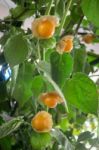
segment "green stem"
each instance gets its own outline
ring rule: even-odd
[[[47,9],[45,13],[45,15],[49,15],[50,13],[51,8],[53,3],[53,0],[50,0],[50,1],[48,5]]]
[[[60,26],[58,30],[58,35],[60,35],[64,25],[66,20],[67,14],[72,2],[72,0],[69,0],[69,1],[66,8],[65,15],[63,15],[62,20]]]
[[[55,15],[56,11],[59,0],[56,0],[55,3],[54,13]]]
[[[99,139],[99,96],[98,99],[98,108],[97,112],[98,116],[98,122],[97,133],[98,141]]]
[[[41,57],[39,44],[39,39],[37,42],[37,46],[38,56],[39,60],[41,60]]]
[[[84,16],[80,16],[82,17],[80,18],[76,28],[74,34],[75,36],[77,34],[78,30],[79,29],[82,22]]]
[[[43,61],[45,61],[45,47],[43,50]]]
[[[62,92],[58,86],[52,79],[49,74],[45,71],[43,67],[42,66],[41,67],[39,63],[35,62],[35,65],[39,71],[43,71],[44,73],[44,77],[50,82],[48,83],[52,83],[51,84],[54,88],[59,94],[63,100],[64,101],[64,105],[66,109],[67,114],[69,112],[67,102]]]

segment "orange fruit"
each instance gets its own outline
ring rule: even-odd
[[[43,21],[42,21],[38,24],[37,29],[38,34],[42,37],[47,38],[48,38],[52,37],[55,31],[55,25],[53,24],[54,23],[49,20],[45,20]]]
[[[56,47],[56,51],[60,53],[61,54],[65,53],[63,52],[70,53],[73,48],[73,36],[69,35],[65,36],[58,42],[58,43]]]
[[[63,101],[59,94],[55,92],[50,92],[48,93],[43,93],[40,97],[41,101],[48,107],[51,108],[55,108],[59,102],[60,103],[63,102]]]
[[[73,46],[73,41],[71,39],[67,39],[64,44],[65,44],[64,48],[64,52],[70,52],[72,50]]]
[[[94,35],[90,33],[91,34],[87,34],[83,36],[82,41],[83,41],[88,44],[92,43],[94,38]]]
[[[46,16],[43,16],[39,18],[34,19],[34,21],[32,23],[32,33],[34,37],[41,39],[47,39],[52,37],[55,31],[55,29],[59,24],[59,20],[56,16],[52,16],[48,15],[49,16],[44,15]]]
[[[32,128],[38,132],[48,132],[52,129],[53,123],[52,119],[52,115],[45,111],[41,111],[39,112],[33,117],[31,122]]]

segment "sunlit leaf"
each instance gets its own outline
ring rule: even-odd
[[[73,105],[82,111],[86,113],[92,113],[97,114],[98,102],[98,96],[96,86],[93,81],[89,78],[88,77],[88,76],[82,73],[77,73],[71,78],[73,79],[68,79],[65,84],[63,91],[64,94],[66,99],[67,99],[68,103],[71,103],[69,104]]]

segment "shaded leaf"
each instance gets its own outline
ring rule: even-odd
[[[84,144],[80,143],[76,146],[76,150],[87,150]]]
[[[73,71],[76,72],[84,72],[86,60],[87,58],[87,54],[85,49],[75,49],[74,52],[74,64],[73,69],[74,67]]]
[[[0,102],[4,101],[7,97],[8,96],[6,86],[6,82],[0,82]]]
[[[11,144],[11,138],[10,137],[6,137],[2,139],[0,139],[0,148],[3,150],[11,150],[12,144],[11,146],[12,142]]]
[[[87,131],[82,133],[81,133],[78,138],[78,142],[84,141],[88,141],[87,140],[92,138],[93,134],[91,132]]]
[[[18,101],[20,106],[22,107],[29,99],[32,95],[33,94],[32,90],[32,86],[33,74],[34,66],[32,64],[28,63],[24,63],[19,69],[18,78],[17,76],[15,87],[13,93],[13,97]]]
[[[1,125],[3,126],[0,126],[0,139],[6,136],[11,134],[13,132],[17,130],[23,122],[24,122],[23,117],[17,117],[13,119]]]
[[[30,43],[21,33],[16,35],[15,35],[8,39],[5,45],[4,50],[4,54],[7,61],[11,66],[14,66],[23,62],[28,56],[29,52],[31,48],[30,47]]]
[[[67,78],[71,75],[73,67],[73,60],[71,55],[69,54],[65,54],[61,55],[56,52],[53,52],[51,55],[50,62],[51,60],[51,67],[52,77],[55,82],[61,87],[62,87],[66,79]]]

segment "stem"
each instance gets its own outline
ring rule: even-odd
[[[43,50],[43,61],[45,61],[45,47]]]
[[[81,24],[84,16],[81,16],[81,17],[75,30],[74,35],[76,35]]]
[[[90,51],[86,53],[89,54],[87,55],[94,57],[99,58],[99,54],[94,53]]]
[[[47,9],[45,13],[45,15],[49,15],[50,13],[53,2],[53,0],[50,0],[49,4],[48,5]]]
[[[63,15],[61,23],[58,31],[58,35],[60,35],[63,27],[65,23],[67,15],[68,12],[72,2],[72,0],[69,0],[69,1],[66,8],[65,15]]]
[[[98,98],[98,108],[97,112],[98,118],[98,122],[97,133],[98,141],[99,139],[99,95]]]
[[[55,3],[54,13],[55,15],[56,11],[59,0],[56,0]]]
[[[41,60],[41,57],[39,44],[39,39],[37,42],[37,47],[38,55],[38,59]]]
[[[35,64],[36,66],[39,71],[43,71],[44,73],[44,77],[50,82],[48,83],[52,83],[51,84],[54,88],[59,94],[63,100],[64,101],[64,105],[66,109],[67,114],[69,112],[67,102],[61,90],[58,86],[52,79],[48,73],[48,71],[47,73],[44,69],[39,63],[35,62]]]

